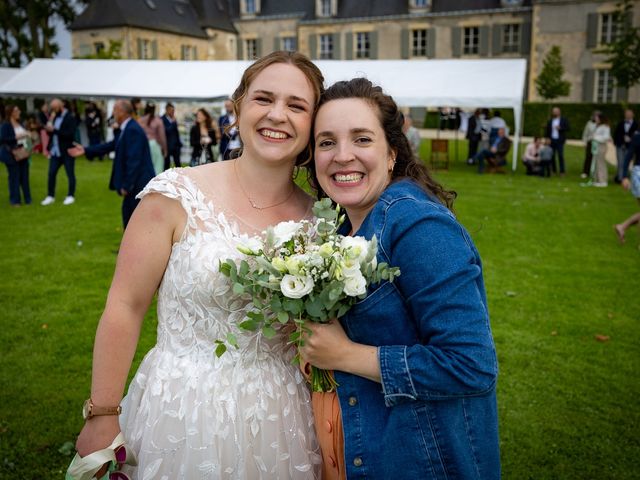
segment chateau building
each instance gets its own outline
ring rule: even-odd
[[[616,37],[614,14],[617,1],[579,0],[231,0],[92,0],[71,26],[73,57],[84,57],[109,47],[109,41],[121,42],[121,57],[126,59],[209,60],[253,59],[277,49],[297,50],[315,59],[387,59],[524,58],[528,60],[528,100],[538,100],[534,82],[542,67],[543,60],[553,44],[561,46],[566,79],[572,84],[570,95],[558,100],[598,102],[640,101],[640,86],[627,90],[617,88],[599,48]],[[640,8],[635,8],[632,25],[640,25]],[[472,89],[474,79],[468,79]]]

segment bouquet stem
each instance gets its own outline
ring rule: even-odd
[[[312,387],[312,391],[317,392],[334,392],[338,386],[338,385],[334,378],[333,372],[329,370],[325,370],[317,368],[313,366],[311,368],[310,382]]]

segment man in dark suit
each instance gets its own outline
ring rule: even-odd
[[[165,158],[164,169],[166,170],[170,168],[172,158],[175,167],[181,167],[180,157],[180,153],[182,146],[177,121],[175,117],[175,109],[173,104],[167,103],[165,110],[165,113],[161,118],[163,122],[165,131],[167,146],[167,154]]]
[[[506,165],[506,157],[511,147],[511,140],[506,135],[506,130],[503,128],[499,128],[493,144],[491,144],[489,149],[484,149],[477,154],[474,159],[478,164],[478,173],[481,174],[484,172],[484,167],[485,161],[489,164],[489,173],[504,173],[504,171],[500,168]]]
[[[482,129],[480,115],[480,109],[476,109],[473,115],[469,117],[466,136],[469,142],[468,147],[468,157],[467,164],[473,164],[476,153],[477,155],[478,145],[481,139],[481,135]]]
[[[617,171],[615,179],[615,183],[620,183],[625,176],[624,167],[624,159],[630,147],[632,138],[635,132],[638,128],[638,124],[634,118],[634,112],[630,109],[626,109],[624,113],[624,119],[618,123],[615,129],[613,137],[613,141],[616,147],[617,161]]]
[[[221,137],[219,148],[220,156],[223,160],[227,160],[231,158],[232,151],[241,147],[238,129],[234,127],[227,131],[227,127],[235,123],[236,119],[233,110],[233,102],[227,99],[224,103],[226,114],[219,118],[219,126]]]
[[[564,176],[565,172],[564,153],[564,145],[566,141],[566,135],[570,127],[567,119],[561,116],[560,108],[554,107],[552,110],[552,116],[547,123],[545,131],[545,137],[551,139],[551,147],[554,153],[554,154],[551,166],[553,172],[559,171],[560,176]],[[556,154],[558,158],[559,169],[556,168]]]
[[[48,193],[41,205],[46,206],[55,202],[55,196],[56,178],[59,170],[63,165],[68,179],[68,192],[66,197],[63,202],[64,205],[69,205],[75,202],[76,177],[75,176],[75,159],[67,153],[68,148],[72,147],[75,137],[76,121],[72,114],[64,106],[62,100],[56,98],[51,101],[51,109],[54,117],[48,122],[45,128],[50,138],[48,147],[50,156],[49,160],[48,183]]]
[[[132,117],[133,109],[131,103],[125,100],[118,100],[114,106],[113,113],[114,118],[119,127],[119,131],[115,132],[114,140],[94,146],[85,147],[77,144],[67,152],[74,157],[85,154],[89,158],[110,153],[115,151],[109,188],[116,191],[119,195],[123,196],[122,211],[123,225],[126,227],[133,212],[139,202],[135,197],[155,175],[152,163],[148,140],[144,131]]]

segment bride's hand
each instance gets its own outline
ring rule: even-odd
[[[87,420],[76,441],[76,449],[80,457],[85,457],[90,454],[103,449],[109,447],[115,438],[121,431],[117,416],[113,415],[111,416],[95,416]],[[97,472],[96,477],[99,478],[106,473],[107,464],[101,470]]]
[[[342,370],[341,360],[350,347],[353,343],[347,336],[339,321],[335,319],[330,322],[324,324],[312,322],[306,322],[304,326],[312,332],[304,335],[304,346],[300,348],[300,352],[303,359],[318,368],[332,370]]]

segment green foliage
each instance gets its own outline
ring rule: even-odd
[[[633,2],[630,0],[625,0],[620,3],[614,17],[618,33],[615,41],[602,47],[598,53],[603,53],[607,55],[606,62],[611,65],[610,70],[616,80],[617,85],[625,88],[629,88],[640,81],[640,27],[633,27],[632,23],[633,15]]]
[[[20,1],[0,0],[0,55],[0,66],[13,67],[21,67],[25,61],[30,61],[34,58],[51,58],[59,51],[59,47],[53,40],[55,33],[55,29],[51,24],[53,19],[58,18],[67,26],[77,17],[76,6],[86,4],[88,0],[26,0]]]
[[[452,161],[449,171],[435,172],[436,179],[460,193],[455,205],[458,218],[470,233],[482,256],[488,304],[499,359],[498,400],[503,478],[508,479],[636,479],[640,445],[638,436],[640,385],[636,378],[640,363],[640,307],[635,286],[640,258],[640,231],[629,229],[626,245],[618,245],[611,226],[638,211],[637,201],[617,186],[594,190],[579,187],[583,148],[566,146],[567,177],[544,179],[513,175],[479,175],[464,163],[467,142],[460,142],[459,162]],[[105,303],[121,235],[120,198],[107,188],[111,162],[75,161],[78,180],[77,202],[69,207],[61,204],[67,182],[62,172],[58,177],[58,202],[46,208],[36,204],[46,195],[47,160],[38,155],[31,162],[31,184],[35,205],[19,208],[8,207],[5,167],[1,171],[0,223],[3,236],[3,253],[0,257],[0,411],[0,479],[59,479],[71,461],[67,442],[74,442],[83,424],[80,409],[90,389],[91,357],[96,327]],[[145,318],[130,377],[156,339],[155,305]],[[594,340],[596,333],[611,337],[607,343]],[[423,157],[428,158],[428,142],[423,143]]]
[[[535,80],[537,91],[540,96],[548,101],[563,96],[567,96],[570,94],[571,82],[562,79],[564,72],[564,68],[562,64],[561,46],[553,45],[543,61],[543,67],[539,75]]]

